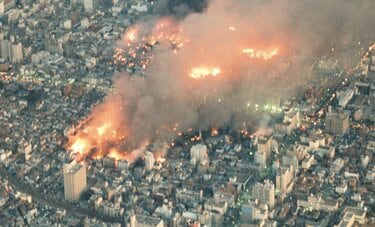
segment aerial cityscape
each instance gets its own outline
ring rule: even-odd
[[[325,227],[375,226],[375,0],[310,0],[0,0],[0,226],[104,226],[139,227],[294,226]]]

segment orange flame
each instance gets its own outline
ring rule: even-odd
[[[166,159],[164,157],[160,157],[156,159],[156,162],[161,164],[165,162]]]
[[[213,137],[218,135],[219,133],[218,129],[214,128],[212,128],[211,131],[211,136],[213,136]]]
[[[113,149],[110,149],[108,154],[107,156],[116,160],[124,160],[126,155],[115,148],[111,148]]]
[[[221,72],[220,68],[216,67],[195,67],[197,68],[192,68],[191,72],[190,72],[189,76],[195,79],[198,79],[203,78],[210,75],[214,77],[220,74]]]
[[[134,42],[136,39],[138,35],[139,30],[138,27],[134,26],[132,27],[131,27],[127,30],[125,35],[126,39],[130,41],[130,42]]]
[[[131,162],[141,154],[143,149],[139,149],[134,152],[130,152],[124,151],[122,145],[125,139],[129,138],[129,133],[126,128],[127,122],[123,122],[117,117],[122,115],[121,106],[121,101],[113,102],[108,101],[90,116],[90,120],[80,123],[77,128],[79,132],[74,132],[75,130],[69,134],[68,148],[71,153],[81,160],[86,157],[96,159],[100,159],[107,156],[119,160],[127,160]],[[138,25],[128,28],[123,38],[128,46],[123,48],[116,48],[113,58],[115,62],[127,64],[130,67],[141,65],[144,70],[153,57],[148,57],[148,50],[150,50],[152,45],[165,42],[172,45],[166,45],[167,49],[171,47],[176,52],[186,44],[186,46],[195,46],[195,42],[190,42],[188,37],[184,37],[184,33],[178,23],[170,18],[163,18],[156,23],[154,29],[147,34],[142,34],[146,32]],[[231,71],[222,63],[219,65],[222,69],[215,65],[208,65],[213,59],[209,58],[211,61],[197,67],[193,67],[190,72],[186,71],[189,77],[196,79],[202,79],[208,77],[215,77],[225,72]],[[275,48],[265,50],[248,48],[241,51],[234,49],[229,49],[235,52],[236,57],[243,55],[253,58],[268,60],[278,54],[279,49]],[[171,126],[166,125],[163,129],[174,133],[179,136],[183,135],[182,129],[177,125]],[[228,26],[229,32],[237,35],[240,29],[233,26]],[[212,136],[218,135],[218,131],[212,128]],[[195,141],[202,140],[197,135],[190,140]],[[180,54],[185,54],[182,50]],[[187,130],[191,132],[192,128]]]
[[[242,52],[251,58],[255,58],[267,60],[271,59],[273,57],[278,54],[279,50],[278,48],[274,48],[270,50],[267,51],[263,50],[258,50],[250,48],[246,48],[248,49],[243,49]]]
[[[97,133],[98,131],[99,136],[102,136],[107,130],[110,126],[110,123],[106,122],[108,123],[106,123],[101,126],[97,128]]]
[[[88,150],[90,147],[89,141],[83,138],[78,138],[71,146],[70,148],[72,152],[70,153],[74,154],[78,154],[81,155],[88,151]]]
[[[124,122],[122,118],[118,117],[122,111],[123,105],[120,100],[115,95],[111,99],[112,102],[106,102],[106,104],[94,108],[92,114],[85,120],[79,123],[77,127],[73,127],[68,133],[68,138],[67,149],[74,158],[79,161],[88,158],[95,159],[95,160],[104,158],[115,151],[111,151],[115,149],[121,154],[128,153],[121,148],[129,134],[126,127],[126,122]]]

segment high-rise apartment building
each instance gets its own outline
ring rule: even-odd
[[[86,174],[86,165],[84,164],[82,165],[73,161],[74,162],[68,164],[64,164],[63,168],[64,180],[64,185],[65,199],[71,201],[75,201],[79,200],[80,197],[87,187]]]
[[[346,133],[349,129],[349,116],[347,113],[343,112],[328,112],[325,121],[326,126],[326,131],[334,135],[342,135]]]
[[[261,203],[266,204],[271,208],[273,208],[275,205],[275,187],[272,181],[266,180],[263,184],[258,182],[258,183],[255,184],[252,189],[252,194],[255,199],[259,199],[257,200]]]
[[[155,160],[153,153],[149,151],[146,151],[145,154],[145,166],[147,170],[152,170],[154,166]]]
[[[283,166],[278,169],[276,177],[276,191],[280,193],[280,197],[283,201],[285,197],[287,193],[288,193],[292,190],[293,186],[293,179],[294,175],[293,166],[291,165],[288,167]]]

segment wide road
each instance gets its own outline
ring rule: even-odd
[[[90,210],[79,207],[79,204],[70,203],[64,200],[54,198],[49,195],[38,192],[34,189],[28,185],[20,181],[7,172],[4,166],[0,164],[0,175],[3,179],[7,179],[9,181],[9,185],[15,190],[32,196],[32,201],[40,204],[49,206],[58,209],[65,209],[68,213],[72,213],[78,216],[82,216],[82,217],[86,216],[100,220],[106,222],[115,223],[119,223],[123,222],[123,219],[119,217],[112,217],[105,215],[100,214],[94,210]]]

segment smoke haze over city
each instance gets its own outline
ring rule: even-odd
[[[182,133],[193,130],[215,128],[230,124],[233,128],[247,128],[256,108],[260,106],[276,104],[281,100],[303,90],[311,78],[312,65],[318,56],[326,56],[336,60],[349,70],[355,63],[343,59],[371,41],[375,32],[375,25],[368,20],[375,5],[374,1],[306,1],[273,0],[267,1],[241,1],[213,0],[208,3],[207,7],[200,7],[197,13],[186,6],[183,10],[174,10],[170,16],[152,17],[136,24],[124,34],[117,46],[125,49],[132,43],[144,42],[144,37],[169,33],[173,36],[174,41],[178,40],[178,48],[172,50],[170,40],[154,40],[159,43],[152,48],[152,59],[145,69],[144,76],[131,76],[125,72],[116,73],[114,77],[114,92],[109,94],[102,103],[93,109],[89,123],[82,127],[100,127],[110,121],[109,130],[117,135],[114,141],[106,141],[120,147],[135,148],[145,141],[171,142]]]
[[[64,0],[0,0],[0,226],[125,226],[129,227],[200,226],[375,226],[375,0]]]

